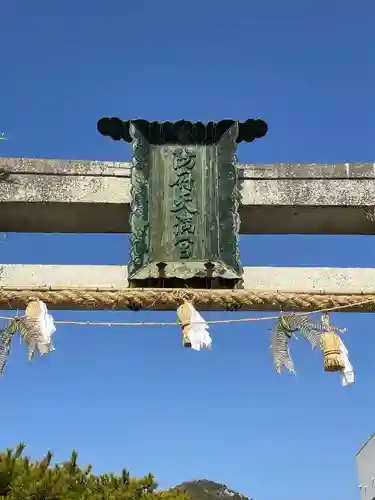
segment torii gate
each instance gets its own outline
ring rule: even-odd
[[[163,143],[153,122],[155,136],[145,140],[146,132],[142,123],[121,122],[133,144],[133,170],[132,163],[12,158],[0,158],[0,232],[120,233],[130,233],[130,213],[134,213],[135,185],[143,186],[134,176],[131,184],[131,172],[137,172],[137,164],[148,161],[155,175],[150,181],[154,192],[145,196],[154,203],[162,194],[172,204],[173,182],[165,183],[165,176],[170,176],[165,166],[175,161],[188,161],[186,154],[192,153],[201,173],[207,162],[216,169],[210,180],[216,183],[224,173],[227,179],[213,191],[203,178],[198,178],[201,200],[210,198],[215,203],[226,203],[233,218],[227,234],[236,236],[238,230],[235,212],[236,202],[234,192],[239,186],[241,234],[374,234],[375,180],[375,163],[323,165],[311,164],[235,165],[233,160],[236,143],[240,134],[251,134],[242,123],[225,121],[222,131],[207,145],[201,137],[199,147],[186,148],[192,141],[182,131],[173,148]],[[375,311],[375,269],[353,268],[297,268],[245,267],[242,275],[236,254],[236,242],[232,242],[232,265],[216,265],[216,280],[212,279],[212,266],[206,266],[206,275],[200,268],[189,283],[198,285],[183,289],[192,297],[197,308],[205,310],[278,310],[310,311],[315,309],[342,306],[344,311]],[[159,276],[149,269],[142,275],[142,263],[134,266],[133,255],[133,284],[127,266],[29,265],[0,265],[0,308],[23,308],[30,295],[39,297],[52,309],[128,309],[151,308],[159,310],[175,309],[180,301],[175,285],[168,289],[168,284],[183,283],[189,272],[180,272],[163,275],[163,266],[159,267]],[[181,245],[178,259],[189,261],[192,257],[188,248]],[[165,249],[162,244],[158,250],[154,239],[153,253],[157,260]],[[160,216],[154,208],[153,232],[160,222]],[[151,160],[145,159],[153,142],[157,144]],[[163,216],[170,232],[172,213]],[[220,225],[212,228],[211,236],[224,229]],[[197,229],[198,238],[209,230]],[[144,158],[140,158],[138,147],[143,147]],[[215,148],[221,154],[215,159],[212,155]],[[113,131],[103,133],[119,139]],[[171,135],[176,124],[169,124]],[[227,167],[219,167],[222,160]]]

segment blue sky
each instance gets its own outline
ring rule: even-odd
[[[130,160],[130,147],[98,135],[95,122],[102,116],[141,117],[155,120],[180,119],[205,120],[263,118],[269,123],[269,136],[253,144],[238,147],[240,162],[313,162],[374,161],[372,134],[375,112],[372,85],[375,75],[371,35],[375,4],[369,1],[314,1],[278,0],[222,2],[191,0],[187,5],[169,1],[156,2],[92,1],[2,0],[0,7],[0,42],[2,69],[0,81],[0,129],[10,140],[0,142],[1,156],[111,160]],[[203,478],[215,479],[258,500],[358,498],[354,453],[375,429],[375,362],[375,324],[373,314],[333,314],[334,323],[348,328],[347,343],[357,377],[355,385],[343,390],[338,376],[323,373],[320,355],[303,342],[292,345],[298,377],[274,374],[268,347],[272,322],[215,326],[211,330],[214,343],[213,351],[196,353],[182,348],[179,328],[112,328],[60,326],[56,334],[56,352],[29,364],[24,347],[16,343],[4,377],[0,382],[2,408],[0,448],[26,441],[30,455],[38,457],[50,447],[63,460],[75,446],[83,463],[93,462],[95,472],[128,468],[136,476],[152,471],[163,488],[188,479]],[[243,265],[306,266],[374,266],[375,244],[373,237],[270,236],[242,236],[241,253]],[[118,264],[128,263],[128,235],[48,235],[10,234],[0,241],[0,260],[5,263]],[[159,312],[82,312],[56,312],[55,319],[106,321],[173,321],[175,314]],[[206,319],[231,318],[231,314],[207,313]]]

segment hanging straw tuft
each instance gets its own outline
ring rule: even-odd
[[[329,329],[330,326],[329,321],[329,317],[327,313],[322,316],[322,322],[325,326],[327,330],[321,334],[320,339],[320,343],[324,358],[324,371],[329,372],[336,372],[345,370],[345,365],[341,355],[341,345],[340,338],[337,334],[333,329]]]
[[[25,315],[18,320],[18,328],[23,340],[28,347],[28,359],[32,360],[35,354],[36,349],[37,347],[42,356],[54,350],[51,337],[56,330],[52,316],[48,312],[46,305],[40,300],[31,298],[26,307]]]
[[[183,336],[183,343],[184,347],[193,349],[199,351],[202,347],[211,348],[212,339],[208,333],[208,325],[203,318],[194,307],[191,302],[185,301],[177,310],[177,314],[180,325],[181,324]]]
[[[183,337],[183,346],[187,348],[192,348],[191,342],[189,336],[189,331],[191,327],[190,325],[191,321],[191,310],[190,303],[186,302],[177,308],[177,312],[178,320],[181,325]]]

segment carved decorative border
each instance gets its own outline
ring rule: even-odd
[[[239,209],[241,197],[241,191],[239,179],[239,172],[237,166],[237,159],[234,153],[237,147],[238,123],[234,123],[222,136],[219,143],[219,188],[220,196],[219,203],[220,225],[220,254],[222,254],[222,245],[226,246],[225,253],[229,252],[228,248],[231,247],[232,259],[232,263],[228,262],[227,257],[221,260],[232,267],[234,271],[241,275],[243,271],[240,261],[239,242],[240,220]],[[231,185],[232,187],[231,191],[226,191]],[[223,187],[222,183],[226,184]]]
[[[128,267],[130,277],[149,262],[149,200],[149,161],[150,145],[137,128],[131,123],[129,127],[130,134],[132,138],[132,158],[131,181],[131,202],[130,225],[131,229],[130,248],[130,261]]]

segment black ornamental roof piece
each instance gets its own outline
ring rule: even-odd
[[[239,128],[239,132],[236,143],[251,142],[266,135],[268,127],[265,121],[258,119],[249,119],[243,122],[237,122],[234,120],[223,120],[216,122],[210,122],[206,123],[181,120],[174,122],[161,122],[139,119],[124,121],[115,117],[103,117],[97,121],[97,128],[100,134],[104,136],[108,136],[117,141],[122,139],[127,142],[132,142],[132,138],[130,132],[130,127],[133,123],[148,142],[152,144],[180,143],[189,144],[213,144],[219,141],[221,137],[233,124],[238,123]]]

